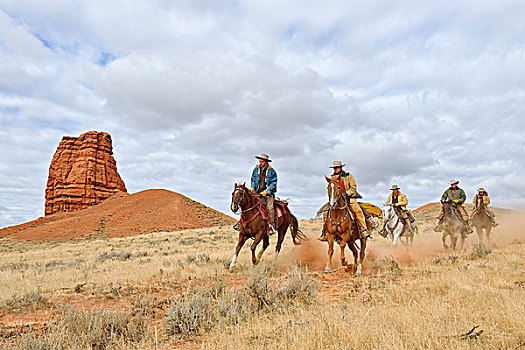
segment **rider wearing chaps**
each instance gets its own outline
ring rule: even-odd
[[[262,154],[259,156],[254,157],[259,159],[259,163],[253,170],[251,178],[251,186],[250,191],[255,192],[263,196],[267,208],[268,222],[271,234],[275,233],[276,223],[274,207],[275,194],[277,190],[277,173],[268,163],[272,161],[267,154]]]
[[[455,180],[450,180],[450,186],[443,194],[441,199],[441,203],[447,202],[451,202],[452,205],[459,213],[466,227],[468,233],[472,233],[473,231],[468,222],[469,221],[469,217],[462,205],[466,199],[466,195],[463,189],[458,187],[459,181]],[[442,221],[444,214],[443,209],[438,217],[439,221],[437,226],[433,230],[439,233],[442,229]]]
[[[471,213],[471,218],[473,218],[476,213],[481,210],[481,203],[483,203],[484,207],[484,209],[490,218],[491,222],[491,226],[495,227],[499,225],[495,222],[495,216],[492,210],[488,207],[490,203],[490,199],[487,192],[483,188],[479,188],[478,190],[478,194],[473,198],[474,210],[472,214]]]

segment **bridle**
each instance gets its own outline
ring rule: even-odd
[[[395,231],[398,226],[400,222],[400,219],[396,212],[391,204],[385,204],[388,205],[390,208],[392,210],[397,218],[397,220],[394,226],[392,227],[389,226],[388,223],[393,217],[392,213],[391,215],[390,213],[389,216],[386,221],[386,228],[392,233]]]
[[[259,205],[263,199],[264,198],[260,198],[258,202],[256,202],[256,204],[249,208],[243,210],[240,205],[240,204],[244,198],[245,197],[246,189],[242,188],[243,187],[239,187],[234,190],[233,195],[231,209],[235,214],[241,214],[249,211],[253,209]],[[235,194],[239,191],[241,191],[241,195],[240,199],[236,202],[233,201],[233,198],[235,198]],[[235,210],[234,211],[233,207],[234,203],[238,208],[239,209]]]
[[[335,228],[337,230],[338,226],[339,226],[345,221],[349,214],[348,206],[346,201],[343,197],[344,206],[340,207],[337,207],[337,205],[338,201],[335,201],[334,198],[335,187],[336,187],[334,182],[330,182],[330,184],[332,192],[330,197],[330,201],[334,201],[333,205],[331,204],[330,204],[327,215],[330,222]],[[345,210],[343,218],[338,222],[334,222],[331,216],[331,212],[334,210]],[[337,186],[340,195],[339,198],[343,198],[342,197],[341,189]]]

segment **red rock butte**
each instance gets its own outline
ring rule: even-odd
[[[60,212],[72,212],[96,205],[106,199],[115,195],[127,194],[126,186],[117,171],[116,161],[113,156],[112,140],[110,134],[103,132],[91,131],[76,137],[64,136],[57,148],[50,165],[46,191],[45,216]]]

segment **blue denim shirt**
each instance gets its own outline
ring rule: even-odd
[[[277,191],[277,173],[272,167],[268,165],[268,168],[266,172],[266,176],[265,180],[266,184],[266,191],[270,194],[275,194]],[[260,170],[257,165],[252,172],[251,181],[251,186],[256,192],[258,187],[259,181]]]

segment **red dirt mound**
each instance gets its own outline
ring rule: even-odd
[[[6,228],[0,230],[0,237],[35,240],[63,240],[75,238],[104,237],[120,237],[160,231],[172,231],[214,226],[235,223],[234,219],[180,194],[166,190],[157,189],[143,191],[131,195],[111,197],[96,206],[73,212],[55,214],[19,225]]]

